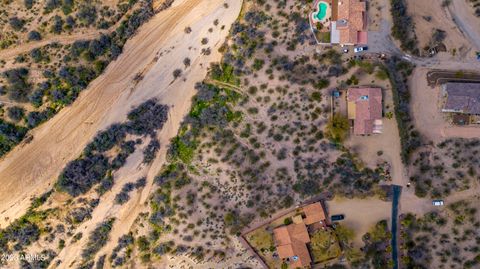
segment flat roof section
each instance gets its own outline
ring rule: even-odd
[[[340,33],[337,29],[336,24],[336,22],[332,21],[331,24],[331,36],[330,43],[335,44],[341,43],[340,42]]]

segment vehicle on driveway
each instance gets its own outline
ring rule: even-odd
[[[342,50],[344,53],[348,53],[349,51],[349,49],[345,48]]]
[[[432,202],[433,206],[442,206],[444,205],[444,201],[442,200],[433,200]]]
[[[354,52],[356,53],[368,50],[368,47],[364,46],[366,47],[358,47],[354,48]]]
[[[339,214],[337,215],[333,215],[331,216],[331,220],[332,222],[339,221],[343,220],[345,218],[344,214]]]

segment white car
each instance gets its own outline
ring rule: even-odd
[[[355,48],[354,49],[355,54],[356,53],[364,51],[368,49],[368,47],[357,47]]]
[[[432,202],[433,206],[442,206],[444,205],[444,201],[442,200],[433,200]]]

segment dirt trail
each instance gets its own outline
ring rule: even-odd
[[[118,20],[115,24],[104,30],[94,29],[85,29],[80,32],[76,32],[72,34],[51,35],[44,37],[44,39],[37,41],[32,41],[21,44],[16,45],[12,47],[0,50],[0,59],[4,60],[8,60],[13,58],[20,54],[28,52],[33,49],[38,48],[54,43],[68,44],[73,43],[78,40],[86,40],[93,39],[98,37],[102,34],[107,34],[116,30],[120,26],[122,22],[125,17],[131,14],[131,9],[124,14],[122,18]],[[104,5],[113,5],[109,2],[105,2]],[[156,2],[158,5],[163,2]]]
[[[98,37],[102,33],[108,33],[108,30],[99,32],[96,28],[92,30],[88,30],[84,32],[77,33],[70,35],[66,35],[56,36],[43,40],[25,43],[20,45],[15,46],[11,48],[0,50],[0,59],[7,60],[13,58],[22,53],[28,52],[32,49],[42,47],[49,44],[57,42],[57,43],[66,44],[72,43],[78,40],[85,39],[92,39]]]
[[[0,178],[2,186],[0,193],[0,227],[4,227],[9,222],[23,214],[30,203],[29,198],[33,195],[42,193],[52,186],[61,170],[67,162],[77,157],[94,134],[112,123],[122,121],[131,107],[153,97],[157,97],[164,103],[172,107],[167,125],[168,131],[162,132],[165,136],[161,140],[166,147],[168,141],[176,132],[181,121],[188,110],[191,97],[194,93],[193,85],[204,78],[207,72],[208,62],[220,59],[217,49],[226,37],[230,25],[236,18],[240,9],[241,1],[233,0],[184,0],[177,3],[169,9],[156,15],[150,22],[140,28],[138,34],[128,41],[121,56],[106,69],[104,74],[97,79],[84,91],[73,105],[64,109],[52,119],[32,132],[34,139],[28,144],[20,145],[10,152],[0,164]],[[178,68],[183,68],[182,59],[188,56],[192,62],[191,67],[173,83],[172,71]],[[202,47],[211,47],[213,53],[209,56],[201,56],[200,40],[204,37],[209,37],[209,44]],[[144,78],[139,84],[135,85],[132,78],[139,72],[144,72]],[[187,36],[182,29],[189,25],[194,31]],[[217,28],[213,26],[214,19],[219,19],[220,24]],[[157,55],[160,60],[151,64]],[[229,3],[229,8],[224,8],[224,2]],[[226,25],[225,30],[220,30],[220,25]],[[211,33],[207,32],[210,27],[215,30]],[[157,160],[156,169],[162,165]],[[146,199],[147,194],[143,194],[141,198]],[[149,175],[157,172],[152,170]],[[150,70],[144,69],[150,65]]]

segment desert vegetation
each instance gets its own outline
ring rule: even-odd
[[[0,152],[1,157],[26,136],[23,128],[31,129],[46,121],[63,108],[73,103],[82,90],[86,88],[92,80],[99,76],[107,66],[119,56],[127,39],[134,35],[137,28],[150,18],[153,14],[152,2],[145,0],[140,1],[119,1],[117,6],[110,7],[106,6],[101,7],[99,2],[53,1],[46,1],[44,5],[39,2],[32,2],[32,6],[18,7],[18,2],[12,2],[4,8],[7,14],[17,9],[31,15],[36,12],[44,14],[36,22],[33,18],[20,20],[16,17],[10,20],[13,24],[19,26],[22,20],[26,26],[40,23],[39,29],[33,30],[28,33],[28,39],[33,41],[48,37],[47,29],[51,29],[54,34],[61,34],[65,31],[73,31],[78,28],[92,28],[97,32],[101,29],[113,28],[109,32],[98,33],[98,37],[90,39],[80,39],[72,43],[52,42],[46,45],[34,48],[27,52],[22,52],[13,59],[7,60],[0,70],[1,75],[0,84],[0,95],[6,95],[9,101],[7,109],[21,106],[24,113],[9,113],[0,118],[4,121],[11,121],[17,131],[13,137],[6,135],[5,144]],[[46,22],[44,17],[49,17],[52,24]],[[1,44],[14,43],[0,40]],[[1,38],[8,38],[8,32]]]
[[[59,177],[57,184],[57,189],[68,193],[73,196],[77,196],[86,193],[94,185],[107,178],[109,170],[115,170],[123,166],[128,156],[135,151],[135,147],[138,142],[134,140],[127,140],[127,135],[144,136],[150,136],[155,137],[156,131],[162,127],[167,118],[168,107],[158,104],[156,100],[152,99],[142,104],[138,107],[132,110],[128,115],[128,121],[123,124],[114,124],[106,130],[99,133],[85,149],[84,154],[79,158],[69,163],[65,168]],[[107,158],[106,153],[113,150],[117,152],[114,158]]]
[[[101,196],[112,189],[115,183],[115,172],[125,164],[127,157],[136,150],[145,151],[150,141],[157,139],[157,133],[163,126],[167,119],[168,107],[159,103],[156,99],[151,99],[132,109],[127,115],[126,122],[114,124],[105,130],[98,133],[86,147],[80,157],[66,165],[59,177],[55,188],[41,196],[33,199],[30,207],[26,214],[13,222],[4,229],[0,230],[0,247],[3,253],[18,253],[27,249],[34,243],[41,241],[45,244],[56,245],[56,249],[45,250],[45,255],[49,257],[37,265],[41,268],[46,268],[66,244],[76,242],[83,237],[83,233],[74,233],[75,229],[84,222],[91,219],[93,210],[98,206]],[[81,268],[90,268],[94,263],[95,254],[108,242],[108,235],[115,219],[108,219],[103,222],[89,235],[88,242],[82,252],[82,261],[77,264]],[[114,202],[121,205],[127,202],[132,191],[143,188],[146,184],[146,177],[141,177],[134,181],[126,183],[115,197]],[[72,197],[59,206],[51,206],[55,201],[50,199],[52,194],[65,193]],[[121,264],[121,256],[118,254],[109,260],[114,264]],[[38,266],[35,264],[25,263],[21,266]],[[120,252],[125,246],[115,251]],[[62,262],[56,260],[57,265]]]
[[[404,164],[409,164],[412,153],[424,144],[420,133],[415,129],[411,113],[409,89],[407,83],[408,76],[412,73],[413,67],[410,63],[393,58],[387,64],[388,72],[392,88],[396,121],[398,126],[402,148],[401,153],[402,160]]]
[[[408,268],[430,268],[433,266],[437,268],[476,268],[480,263],[480,253],[478,247],[480,236],[477,229],[480,225],[480,220],[478,210],[475,205],[479,202],[477,198],[472,200],[464,200],[453,203],[443,210],[431,212],[423,216],[416,216],[412,214],[406,214],[402,216],[401,224],[402,224],[401,236],[402,246],[402,262]]]
[[[480,1],[476,0],[469,0],[473,7],[474,12],[477,17],[480,17]]]
[[[196,85],[197,95],[193,98],[190,112],[184,120],[176,137],[170,142],[167,162],[155,178],[156,188],[150,199],[150,213],[140,216],[138,223],[139,231],[136,235],[141,259],[144,263],[153,263],[167,255],[187,255],[199,263],[213,259],[229,259],[228,253],[223,253],[221,248],[230,246],[233,238],[254,221],[267,218],[280,209],[292,207],[296,202],[314,196],[335,194],[351,197],[362,197],[376,193],[378,183],[387,180],[384,169],[366,167],[342,145],[342,139],[335,139],[337,132],[344,140],[348,131],[344,120],[332,127],[335,138],[327,129],[330,111],[330,87],[346,88],[370,75],[376,79],[385,80],[385,71],[367,60],[352,60],[350,64],[343,64],[347,61],[337,50],[326,50],[320,53],[303,54],[301,48],[314,42],[308,27],[307,16],[300,3],[256,1],[248,4],[244,14],[231,28],[231,35],[222,47],[223,62],[210,66],[208,78]],[[184,59],[178,65],[188,66],[189,61]],[[142,223],[150,223],[148,229],[143,229]],[[192,30],[185,28],[185,34]],[[292,10],[287,13],[281,10]]]
[[[402,49],[411,53],[415,55],[419,55],[419,51],[417,47],[417,40],[415,32],[415,26],[412,19],[408,13],[407,3],[406,0],[390,0],[391,6],[390,10],[393,18],[392,35],[395,38],[400,41]]]
[[[478,158],[475,157],[480,147],[480,140],[476,139],[448,139],[436,145],[424,148],[416,154],[412,164],[411,179],[415,184],[415,191],[416,195],[421,197],[428,196],[436,198],[446,197],[454,192],[466,190],[478,183]]]

